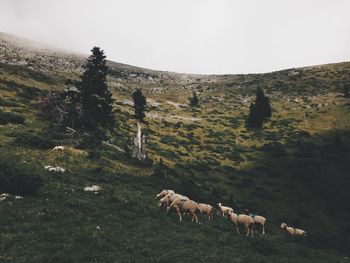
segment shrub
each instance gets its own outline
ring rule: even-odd
[[[7,123],[19,124],[23,124],[25,122],[25,118],[22,116],[18,114],[10,112],[4,112],[0,111],[0,125],[9,124]]]
[[[35,170],[28,164],[20,163],[17,159],[10,156],[5,157],[0,155],[0,191],[5,192],[16,194],[33,194],[37,193],[42,183],[41,178]]]
[[[0,97],[0,106],[11,107],[17,106],[17,103],[11,100],[3,98]]]
[[[25,99],[30,100],[34,99],[40,94],[41,90],[37,88],[33,87],[26,86],[22,86],[20,91],[17,91],[17,95]]]
[[[20,132],[15,135],[17,135],[15,140],[13,141],[17,144],[34,147],[36,148],[43,149],[48,149],[53,147],[53,145],[49,140],[38,135],[27,132]]]

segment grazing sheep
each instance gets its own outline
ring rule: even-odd
[[[286,231],[290,236],[305,236],[307,235],[306,231],[300,229],[287,226],[285,223],[282,223],[281,225],[281,229]]]
[[[198,203],[198,205],[200,208],[202,212],[200,213],[205,214],[203,213],[208,214],[208,218],[209,222],[212,221],[213,221],[214,207],[208,204],[200,203]]]
[[[253,219],[256,226],[259,225],[261,226],[262,230],[262,235],[265,235],[265,228],[266,218],[262,216],[249,213],[248,209],[246,209],[245,212],[245,214],[251,216]]]
[[[159,207],[165,207],[163,206],[169,207],[169,206],[174,200],[178,199],[182,199],[189,200],[189,198],[185,196],[178,194],[169,194],[159,200]]]
[[[238,225],[242,225],[245,227],[246,231],[246,236],[248,237],[250,233],[252,238],[253,236],[254,221],[253,218],[251,216],[243,214],[240,214],[238,215],[230,211],[227,214],[228,217],[231,223],[232,222],[234,224],[238,234],[240,234],[239,230]]]
[[[167,213],[173,206],[175,208],[177,213],[179,217],[180,223],[182,220],[181,213],[190,213],[192,216],[192,222],[195,220],[196,223],[199,223],[199,220],[197,214],[196,216],[196,212],[202,212],[199,206],[195,201],[186,199],[181,199],[177,198],[179,199],[174,200],[171,204],[167,209]]]
[[[221,203],[219,203],[217,204],[221,212],[221,213],[223,217],[224,215],[229,213],[227,212],[232,212],[233,214],[234,210],[230,207],[224,206],[223,207]]]
[[[174,194],[176,193],[172,190],[163,190],[158,194],[156,195],[156,199],[159,199],[164,197],[169,194]]]
[[[51,150],[54,151],[58,151],[63,152],[64,150],[64,146],[56,146]]]
[[[48,170],[50,168],[54,167],[50,165],[47,165],[43,167],[45,168],[43,169]]]

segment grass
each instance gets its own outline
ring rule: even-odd
[[[3,111],[23,116],[25,123],[0,125],[0,150],[2,156],[10,156],[14,166],[21,171],[24,164],[28,165],[28,169],[41,178],[42,183],[37,195],[25,195],[23,200],[10,199],[0,202],[0,262],[172,262],[194,261],[203,262],[349,262],[349,237],[343,234],[350,231],[348,207],[349,170],[350,120],[348,102],[337,93],[337,85],[350,79],[350,63],[342,63],[315,68],[297,69],[257,75],[217,76],[209,83],[206,77],[191,80],[189,87],[194,83],[202,86],[203,93],[199,94],[200,108],[193,111],[189,108],[175,109],[167,100],[186,104],[191,93],[189,88],[182,89],[183,84],[174,76],[164,74],[159,83],[140,83],[115,70],[108,80],[123,76],[118,82],[131,87],[141,84],[147,96],[161,103],[160,109],[152,108],[151,112],[159,115],[160,119],[147,118],[143,127],[147,133],[148,161],[140,162],[107,148],[77,149],[82,139],[39,119],[35,105],[42,91],[64,87],[62,83],[76,74],[77,70],[73,68],[66,74],[59,65],[53,64],[49,73],[43,74],[36,70],[44,62],[36,62],[33,70],[1,63],[0,85],[1,105]],[[251,239],[236,235],[228,220],[217,215],[214,222],[208,223],[203,216],[199,225],[192,224],[188,215],[181,224],[174,213],[166,214],[158,208],[153,195],[163,189],[172,189],[197,201],[215,204],[219,202],[232,206],[241,213],[245,208],[268,217],[267,236]],[[251,97],[258,85],[265,87],[271,97],[273,112],[272,120],[265,124],[263,130],[247,130],[244,125]],[[118,103],[114,108],[118,125],[110,135],[110,141],[123,148],[137,132],[130,107]],[[283,222],[308,230],[309,237],[305,239],[288,238],[280,232],[279,226]],[[62,166],[68,171],[63,174],[52,174],[43,169],[44,165]],[[102,185],[103,191],[97,194],[83,192],[82,188],[93,184]],[[130,99],[131,89],[115,89],[114,97]],[[64,154],[50,151],[53,145],[63,145],[67,148]],[[334,144],[337,133],[346,147],[339,150]],[[303,110],[308,112],[310,126],[304,127]],[[160,93],[151,91],[161,84],[168,89]],[[328,102],[327,106],[305,107],[313,104],[319,105]],[[296,97],[305,99],[299,103],[293,102]],[[189,117],[200,118],[193,122]],[[161,157],[164,164],[159,166]],[[173,116],[188,117],[180,119]]]

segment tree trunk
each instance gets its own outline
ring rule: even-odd
[[[145,149],[145,135],[142,135],[142,133],[141,124],[139,120],[137,120],[137,133],[135,138],[134,139],[134,150],[132,155],[133,157],[138,159],[141,160],[146,158]]]

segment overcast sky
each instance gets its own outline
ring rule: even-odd
[[[281,69],[334,62],[350,61],[350,0],[122,0],[0,0],[0,31],[19,35],[65,49],[87,53],[96,45],[104,49],[108,58],[115,61],[153,69],[192,73],[248,73],[267,72]]]

